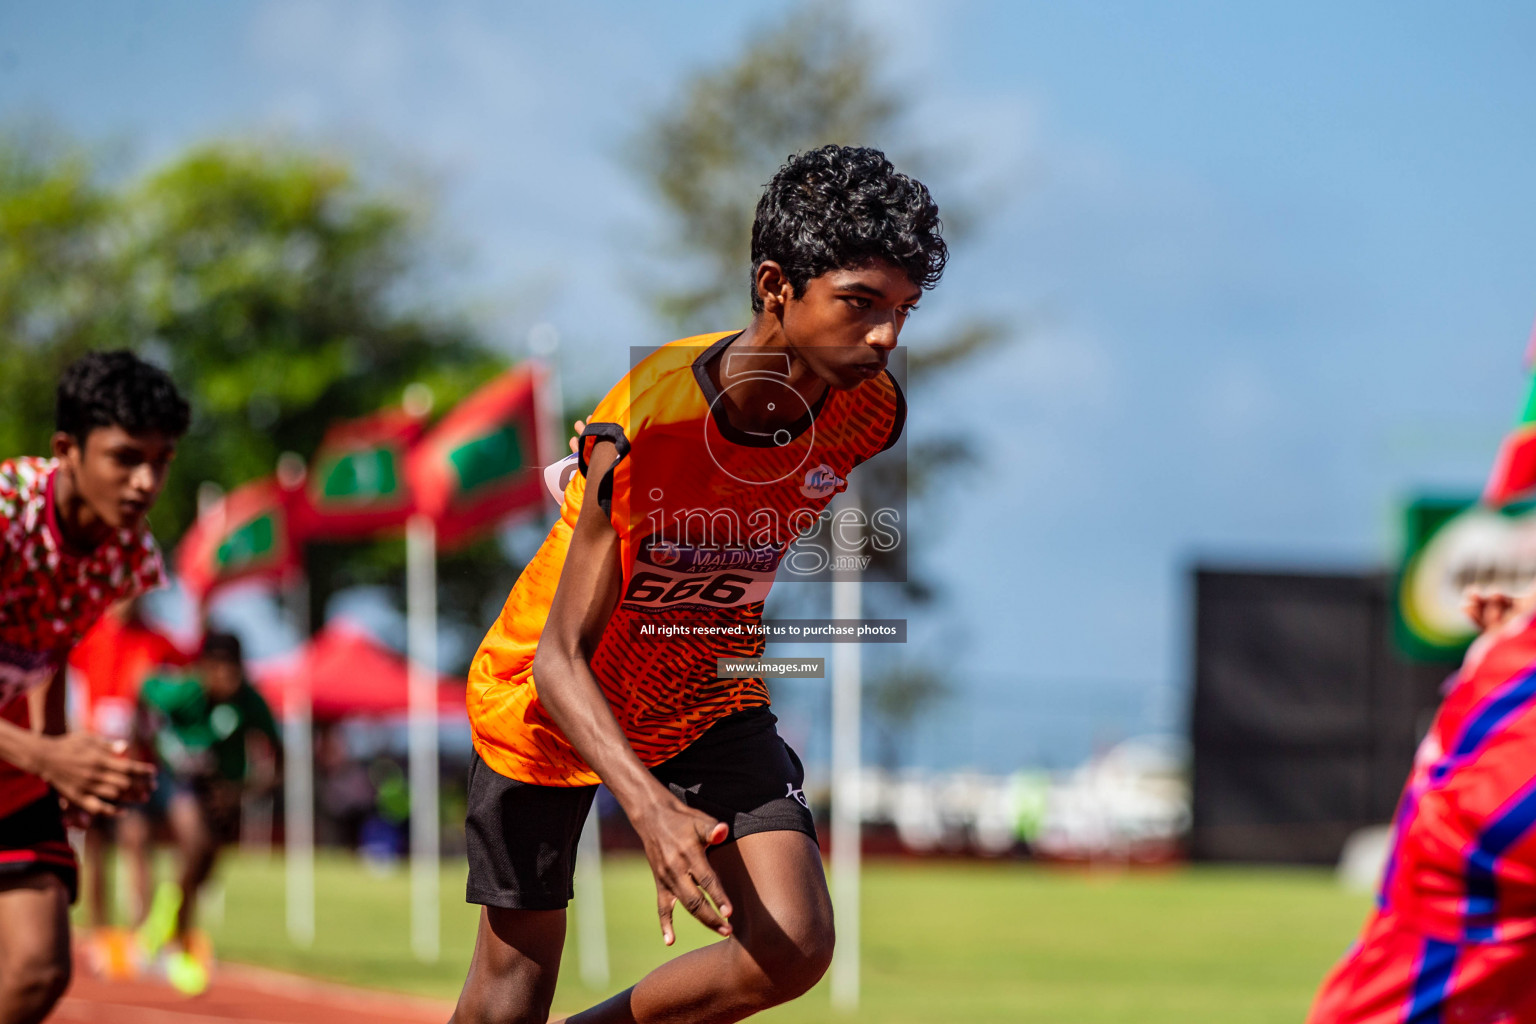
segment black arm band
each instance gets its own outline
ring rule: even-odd
[[[628,454],[631,448],[630,443],[619,424],[599,422],[587,424],[581,436],[577,452],[579,468],[585,478],[588,474],[587,443],[588,438],[614,443],[618,457],[598,485],[597,501],[606,514],[611,515],[613,480],[613,470]]]

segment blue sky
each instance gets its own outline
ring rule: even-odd
[[[1398,503],[1418,490],[1475,490],[1523,394],[1521,355],[1536,307],[1536,210],[1526,194],[1536,160],[1536,12],[1523,4],[1068,4],[904,1],[855,5],[880,36],[889,74],[916,99],[909,139],[952,154],[954,172],[932,182],[942,206],[949,188],[983,211],[980,233],[957,251],[944,282],[908,329],[914,345],[970,311],[1021,324],[1018,343],[910,396],[912,432],[964,428],[982,459],[955,479],[944,523],[920,524],[923,558],[944,582],[943,628],[964,640],[945,657],[962,692],[942,727],[964,734],[995,698],[1038,731],[1046,707],[1145,704],[1145,720],[1171,721],[1187,675],[1186,571],[1195,557],[1246,563],[1351,568],[1385,564],[1394,554]],[[337,145],[369,166],[415,169],[438,194],[447,282],[512,352],[539,321],[560,330],[569,382],[595,392],[624,371],[628,346],[667,340],[634,296],[655,211],[620,162],[622,142],[687,72],[725,59],[758,22],[761,7],[712,3],[514,5],[11,3],[0,9],[0,116],[48,116],[82,138],[114,144],[128,168],[150,164],[197,140],[262,132]]]

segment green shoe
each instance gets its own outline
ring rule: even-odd
[[[192,954],[183,950],[176,950],[168,953],[165,962],[167,979],[171,986],[184,995],[191,996],[201,995],[209,986],[209,973],[205,966]]]
[[[162,882],[156,889],[149,912],[137,932],[138,942],[147,957],[153,958],[175,934],[177,917],[181,908],[183,897],[180,887],[171,882]]]

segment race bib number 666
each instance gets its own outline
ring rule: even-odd
[[[659,611],[680,608],[725,608],[763,602],[771,589],[781,553],[778,549],[720,549],[678,544],[647,538],[638,551],[622,597],[623,605]]]

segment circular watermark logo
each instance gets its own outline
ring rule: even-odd
[[[721,448],[732,443],[728,436],[713,436],[707,419],[703,425],[705,445],[716,468],[741,484],[768,486],[794,476],[807,461],[815,444],[815,414],[809,403],[789,383],[789,356],[785,353],[728,353],[720,368],[721,388],[710,404],[710,419],[728,424],[733,432],[744,437],[750,447],[778,452],[801,440],[798,459],[762,458],[742,459],[739,448]],[[740,420],[757,423],[807,425],[799,434],[786,425],[764,430],[741,426]],[[736,419],[729,415],[733,408],[739,412]]]

